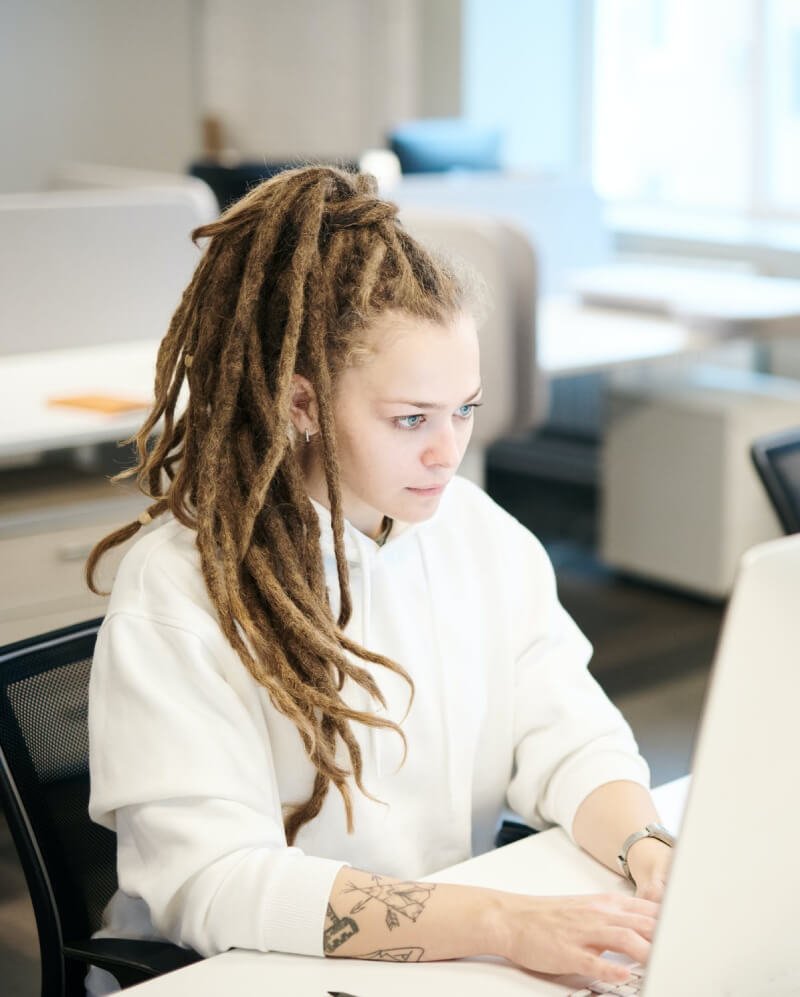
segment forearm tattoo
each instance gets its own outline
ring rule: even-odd
[[[349,917],[339,918],[330,904],[327,905],[323,942],[323,949],[325,954],[332,953],[351,937],[358,932],[358,927],[355,921]]]
[[[419,962],[424,954],[424,949],[420,947],[405,947],[407,948],[384,949],[379,949],[367,954],[356,956],[354,958],[368,960],[394,962]]]
[[[405,918],[415,923],[423,912],[436,885],[409,881],[396,883],[388,882],[378,875],[371,875],[371,885],[361,887],[350,881],[345,888],[344,893],[357,893],[360,897],[346,916],[340,917],[334,912],[332,905],[328,905],[325,924],[323,945],[325,954],[330,954],[360,930],[355,917],[373,901],[385,907],[385,923],[390,932],[401,924],[400,917]],[[425,949],[415,946],[386,949],[380,949],[364,954],[353,954],[353,958],[400,962],[418,962],[422,957]]]
[[[358,886],[349,882],[344,892],[362,893],[363,897],[351,910],[349,914],[354,915],[360,912],[373,900],[384,905],[386,909],[385,917],[387,926],[391,931],[400,924],[399,914],[415,922],[423,911],[436,885],[412,882],[386,883],[379,875],[372,875],[372,886]]]

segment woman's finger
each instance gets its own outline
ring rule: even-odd
[[[621,915],[618,922],[620,926],[632,929],[648,941],[652,941],[654,934],[657,921],[654,917],[636,914],[626,914]]]
[[[621,983],[626,981],[630,975],[626,966],[620,963],[611,960],[589,950],[581,950],[574,955],[572,962],[575,974],[608,983]]]
[[[628,956],[635,961],[644,963],[648,960],[651,946],[649,941],[637,931],[629,928],[610,925],[593,934],[592,945],[600,944],[603,949]]]
[[[654,918],[658,917],[660,910],[660,903],[649,897],[632,896],[612,894],[611,899],[616,902],[617,906],[631,913],[636,913]]]

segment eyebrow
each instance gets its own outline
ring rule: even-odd
[[[438,410],[447,408],[448,406],[438,404],[430,402],[405,400],[388,400],[384,404],[393,405],[405,405],[413,408],[431,410]],[[479,386],[462,404],[468,404],[474,401],[482,392],[482,386]]]

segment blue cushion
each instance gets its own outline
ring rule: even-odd
[[[415,120],[397,127],[388,135],[392,151],[398,156],[403,173],[442,172],[454,169],[477,170],[496,170],[501,168],[500,151],[503,135],[499,128],[475,123],[456,118]]]

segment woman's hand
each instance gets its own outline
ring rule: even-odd
[[[496,902],[489,916],[489,930],[496,938],[496,953],[524,968],[550,974],[578,974],[612,983],[625,981],[630,974],[625,966],[602,957],[601,953],[606,950],[622,954],[637,962],[647,962],[659,907],[650,900],[614,894],[561,897],[531,897],[513,894],[497,894]]]
[[[330,894],[323,936],[323,950],[327,956],[407,962],[432,961],[480,955],[500,956],[527,970],[550,974],[578,974],[612,983],[621,982],[629,976],[626,967],[601,956],[604,951],[616,952],[636,962],[647,961],[659,906],[656,902],[623,894],[552,897],[533,896],[445,883],[404,881],[344,866],[338,873]]]
[[[621,873],[617,857],[621,844],[634,831],[661,820],[648,792],[640,785],[622,780],[601,785],[587,797],[577,810],[573,826],[573,834],[578,844],[613,871]],[[672,854],[672,848],[655,838],[645,837],[635,842],[628,851],[627,862],[636,887],[636,896],[660,903],[663,897]]]
[[[627,855],[628,865],[635,884],[637,897],[661,903],[663,897],[672,857],[673,848],[654,838],[643,838],[632,845]]]

